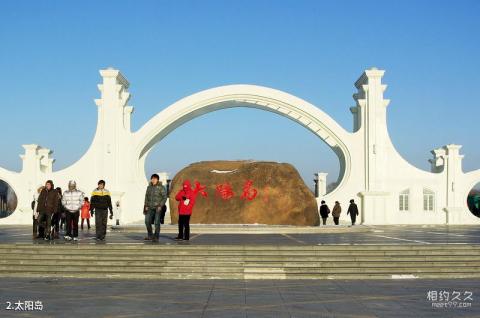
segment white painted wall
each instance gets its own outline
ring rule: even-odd
[[[0,168],[0,178],[13,187],[19,202],[17,209],[11,216],[0,220],[0,224],[31,224],[30,204],[37,188],[51,178],[57,186],[66,187],[69,180],[76,179],[78,187],[88,195],[95,188],[99,178],[107,181],[106,187],[112,192],[112,202],[120,201],[121,209],[118,214],[121,224],[142,223],[143,218],[142,209],[147,180],[145,173],[145,160],[152,147],[172,131],[184,123],[209,112],[232,107],[252,107],[279,114],[300,124],[323,140],[338,156],[340,164],[339,186],[330,193],[321,195],[317,200],[324,200],[330,205],[339,200],[343,207],[342,220],[349,221],[346,212],[350,198],[355,199],[360,209],[360,220],[365,224],[478,224],[480,220],[470,213],[466,204],[466,198],[469,191],[480,179],[480,170],[463,174],[460,146],[448,145],[432,151],[432,172],[424,171],[412,166],[399,155],[392,143],[387,130],[386,111],[389,101],[382,97],[386,87],[381,81],[384,71],[373,68],[364,72],[355,84],[357,91],[354,97],[356,105],[350,108],[353,115],[353,132],[347,131],[317,107],[299,98],[278,90],[252,85],[229,85],[206,90],[181,99],[165,109],[155,116],[136,132],[129,130],[133,107],[128,105],[130,95],[128,91],[129,83],[118,70],[108,69],[99,71],[104,81],[98,87],[102,96],[94,102],[98,107],[97,131],[90,147],[83,157],[71,166],[59,171],[53,171],[52,151],[36,145],[24,145],[23,168],[19,174]],[[423,188],[429,189],[435,193],[434,211],[423,211]],[[400,192],[409,189],[409,211],[399,211],[398,197]]]

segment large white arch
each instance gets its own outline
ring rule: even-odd
[[[285,92],[270,88],[254,85],[229,85],[202,91],[177,101],[156,115],[134,134],[134,143],[136,147],[133,152],[138,159],[137,173],[139,177],[144,175],[144,169],[145,158],[153,146],[174,130],[186,122],[207,113],[223,109],[238,107],[254,108],[275,113],[285,117],[308,129],[326,143],[336,154],[340,163],[340,170],[337,189],[341,188],[350,175],[352,158],[352,146],[353,134],[348,132],[329,116],[321,110],[306,101]]]

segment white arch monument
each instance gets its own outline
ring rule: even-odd
[[[318,199],[331,204],[335,201],[341,201],[345,209],[351,197],[359,203],[362,224],[480,224],[480,219],[471,214],[467,206],[466,199],[469,191],[480,179],[480,170],[464,173],[459,145],[447,145],[432,151],[431,172],[423,171],[411,165],[401,157],[395,149],[388,134],[386,119],[386,109],[389,103],[383,96],[386,86],[381,81],[384,71],[373,68],[364,72],[355,84],[358,91],[353,96],[357,106],[349,108],[353,115],[353,132],[346,130],[320,109],[299,98],[278,90],[254,85],[229,85],[206,90],[181,99],[160,112],[136,132],[132,132],[130,125],[133,107],[128,105],[130,95],[128,91],[129,83],[119,70],[107,69],[99,71],[104,81],[98,87],[102,96],[94,101],[98,107],[98,120],[96,134],[88,151],[74,165],[59,171],[53,171],[52,151],[37,145],[24,145],[23,166],[19,173],[0,168],[0,178],[12,187],[18,198],[18,209],[9,216],[0,220],[0,224],[30,224],[32,214],[30,204],[37,187],[49,179],[64,187],[70,179],[75,179],[80,188],[89,194],[99,179],[105,179],[115,202],[120,202],[122,212],[119,217],[121,224],[142,223],[143,217],[142,211],[144,194],[147,184],[144,165],[149,152],[156,143],[185,122],[212,111],[234,107],[249,107],[277,113],[294,121],[311,131],[327,144],[339,158],[340,170],[337,188],[328,194],[321,190]],[[324,186],[326,174],[319,174],[320,181]],[[342,218],[347,219],[346,213],[342,213]]]

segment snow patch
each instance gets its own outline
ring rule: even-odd
[[[222,174],[229,173],[233,173],[237,172],[237,169],[233,170],[212,170],[209,172],[214,173],[218,173]]]

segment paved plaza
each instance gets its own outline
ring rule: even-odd
[[[158,244],[200,244],[217,245],[230,244],[283,245],[351,244],[480,244],[480,229],[476,226],[448,226],[444,225],[430,226],[365,226],[361,225],[352,227],[346,226],[334,226],[299,228],[291,227],[274,227],[252,226],[247,227],[237,226],[212,226],[192,225],[192,234],[189,242],[178,242],[174,240],[177,232],[177,226],[167,225],[162,227],[160,239]],[[95,229],[85,230],[79,230],[79,242],[75,243],[58,240],[46,242],[42,240],[32,240],[31,226],[0,226],[0,243],[66,244],[107,244],[111,243],[148,244],[152,243],[143,241],[146,232],[143,226],[120,227],[116,229],[109,228],[105,242],[96,243],[94,239],[95,235]]]
[[[186,281],[182,280],[164,281],[45,279],[2,279],[0,289],[0,299],[3,307],[0,317],[115,317],[119,318],[142,317],[328,317],[423,317],[480,317],[480,307],[477,298],[480,293],[479,281],[461,280],[356,280],[349,281],[337,280],[303,281],[240,281],[236,280],[222,281]],[[428,291],[460,292],[463,298],[466,292],[473,292],[473,301],[468,301],[472,307],[462,308],[432,308],[432,301],[427,299]],[[6,302],[14,303],[20,300],[42,301],[43,311],[18,312],[6,309]]]

